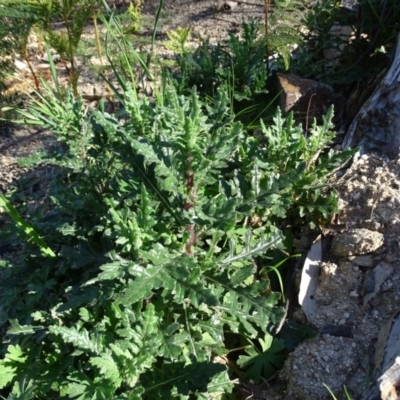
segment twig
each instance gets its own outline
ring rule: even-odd
[[[35,83],[36,89],[39,93],[40,91],[40,87],[39,80],[30,62],[27,52],[26,47],[24,50],[24,58],[29,68]]]
[[[306,124],[305,128],[306,134],[309,128],[308,125],[309,119],[309,115],[312,99],[316,94],[317,93],[313,93],[310,97],[308,104],[307,112],[306,117]]]

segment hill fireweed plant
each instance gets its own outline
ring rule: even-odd
[[[258,137],[248,135],[232,113],[228,94],[221,89],[213,100],[200,100],[194,87],[188,95],[178,95],[165,74],[154,98],[138,95],[133,78],[129,83],[115,70],[121,89],[114,94],[121,101],[121,109],[115,114],[108,114],[102,106],[90,108],[72,94],[62,95],[45,85],[45,93],[32,95],[29,110],[19,110],[24,122],[48,127],[67,145],[68,151],[46,161],[60,166],[50,194],[53,203],[48,214],[29,222],[57,256],[45,258],[31,240],[27,245],[24,261],[3,271],[0,323],[4,332],[0,365],[0,388],[8,399],[22,398],[123,399],[215,398],[232,389],[233,381],[225,364],[218,363],[230,352],[225,340],[226,333],[240,335],[248,342],[272,332],[284,316],[279,303],[280,294],[272,291],[268,279],[260,279],[257,265],[268,266],[268,257],[282,250],[283,235],[276,226],[293,206],[302,212],[330,214],[335,208],[334,195],[325,196],[321,189],[329,174],[350,156],[351,152],[327,154],[318,161],[316,157],[332,138],[330,114],[322,127],[315,126],[307,140],[290,117],[286,122],[278,112],[273,127],[262,126]],[[263,224],[255,229],[249,222],[254,214],[260,215]]]

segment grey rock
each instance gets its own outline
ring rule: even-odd
[[[349,257],[350,262],[351,260],[353,264],[364,267],[374,267],[376,264],[376,262],[373,256],[369,254],[366,255],[352,256]]]
[[[384,237],[382,233],[362,228],[360,229],[354,229],[337,235],[333,238],[332,243],[331,252],[335,257],[342,258],[357,255],[361,255],[373,252],[380,248],[384,242]]]

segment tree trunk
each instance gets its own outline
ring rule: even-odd
[[[400,33],[398,39],[396,53],[391,66],[382,81],[361,108],[351,124],[347,132],[342,145],[343,148],[360,146],[360,153],[374,151],[385,154],[390,158],[394,158],[399,154],[400,146]]]

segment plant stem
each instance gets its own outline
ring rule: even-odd
[[[30,62],[29,57],[25,46],[24,48],[24,59],[27,64],[29,68],[35,83],[35,86],[37,91],[40,92],[40,87],[39,80]]]
[[[272,0],[265,0],[265,28],[266,46],[266,56],[267,68],[267,72],[269,72],[269,58],[268,39],[268,30],[269,20],[270,2]]]
[[[97,15],[93,15],[93,19],[95,34],[96,46],[98,54],[100,65],[102,69],[102,73],[103,77],[105,75],[103,71],[103,63],[101,47],[100,41],[98,28],[97,21]],[[109,101],[113,100],[112,99],[112,93],[109,85],[106,79],[106,86],[109,97]]]
[[[68,56],[70,64],[70,69],[67,69],[69,76],[73,92],[75,97],[78,97],[78,90],[77,86],[78,82],[78,72],[76,69],[74,57],[75,53],[72,42],[73,38],[73,25],[72,27],[73,21],[70,20],[69,16],[71,9],[67,8],[70,2],[63,2],[63,17],[65,25],[67,31],[68,43]]]
[[[191,209],[194,205],[195,192],[194,183],[194,175],[192,166],[193,158],[189,151],[187,159],[186,184],[186,195],[187,197],[184,202],[184,209],[187,211]],[[195,229],[195,224],[192,224],[186,227],[186,232],[192,232],[188,242],[185,247],[187,254],[191,257],[195,256],[192,247],[197,240],[197,233]]]

